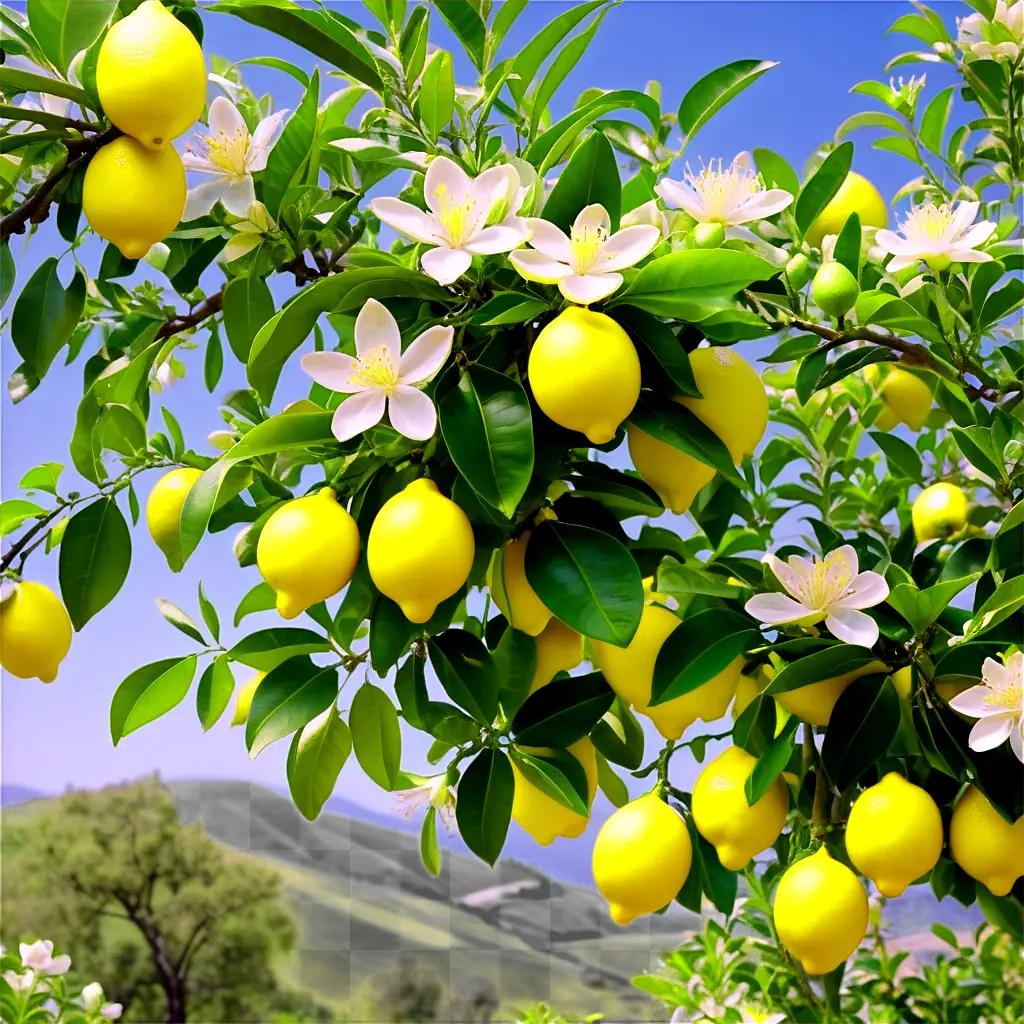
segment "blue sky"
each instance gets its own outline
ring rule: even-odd
[[[568,79],[555,108],[567,107],[584,87],[641,88],[650,77],[662,81],[665,108],[673,109],[690,84],[714,67],[739,58],[773,59],[782,63],[715,118],[691,145],[690,158],[732,157],[739,150],[765,146],[780,152],[798,168],[847,115],[873,105],[848,91],[859,80],[881,77],[885,61],[914,42],[906,37],[887,37],[884,30],[910,5],[890,2],[684,2],[628,0],[608,15],[591,48]],[[113,690],[128,673],[145,662],[189,652],[191,644],[163,621],[152,602],[164,596],[195,615],[196,584],[200,579],[228,622],[238,599],[258,580],[255,569],[239,570],[229,552],[233,531],[206,539],[183,573],[174,576],[141,526],[135,530],[131,576],[120,595],[77,636],[54,685],[4,678],[2,695],[2,780],[53,792],[68,786],[95,786],[158,770],[164,777],[237,777],[283,786],[286,742],[275,744],[253,761],[248,760],[241,732],[223,721],[205,736],[196,720],[192,695],[171,714],[123,740],[115,751],[109,738],[108,709]],[[13,497],[23,472],[42,461],[65,461],[80,392],[81,365],[53,368],[41,388],[16,408],[3,398],[2,479],[4,497]],[[180,353],[190,375],[161,399],[180,420],[193,447],[209,453],[203,438],[221,425],[214,400],[245,381],[241,366],[228,366],[215,397],[207,396],[202,383],[202,334],[199,350]],[[228,15],[206,14],[205,50],[235,60],[264,54],[284,57],[310,69],[314,57]],[[912,175],[913,167],[893,154],[875,151],[861,133],[853,165],[890,197]],[[12,248],[18,268],[17,292],[41,260],[66,248],[48,224],[29,241],[16,237]],[[288,75],[250,66],[246,79],[257,92],[271,92],[278,106],[295,107],[298,86]],[[353,760],[340,778],[338,796],[384,808],[392,801],[363,778]],[[567,3],[533,3],[515,26],[505,47],[519,47]],[[294,370],[286,374],[277,395],[277,407],[304,395],[307,382]],[[56,559],[37,553],[29,561],[29,576],[56,586]],[[20,362],[5,331],[2,350],[4,380]],[[965,11],[963,4],[932,4],[950,20]],[[83,247],[81,260],[96,270],[99,246]],[[346,3],[346,14],[367,22],[371,18],[359,3]],[[928,95],[947,84],[948,70],[939,65]],[[274,624],[274,616],[246,620],[250,629]],[[439,23],[432,38],[443,45],[450,38]],[[679,782],[689,782],[690,766],[679,764]],[[139,488],[144,500],[156,474]],[[405,767],[420,768],[413,751]],[[65,490],[73,485],[70,471],[63,478]],[[203,280],[216,289],[217,275]]]

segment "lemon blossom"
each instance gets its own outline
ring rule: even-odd
[[[611,233],[609,214],[601,204],[591,204],[578,213],[568,236],[554,224],[539,218],[528,218],[526,222],[531,232],[530,243],[534,248],[515,251],[508,257],[516,270],[528,281],[557,285],[565,298],[581,305],[588,305],[612,294],[624,282],[620,270],[635,264],[648,255],[660,239],[660,228],[649,224],[639,224]]]
[[[3,975],[4,979],[11,987],[15,992],[27,991],[33,988],[36,977],[35,971],[27,970],[23,974],[19,974],[12,970],[7,970]]]
[[[639,225],[650,225],[656,227],[664,235],[668,233],[667,218],[659,206],[656,199],[653,199],[623,214],[620,219],[620,227],[624,228]]]
[[[226,263],[239,259],[257,247],[276,229],[276,225],[264,204],[255,200],[248,208],[244,219],[230,225],[233,235],[226,244],[220,254],[220,258]]]
[[[969,735],[969,747],[979,752],[993,749],[1008,739],[1013,752],[1020,761],[1024,762],[1024,652],[1019,651],[1006,658],[1004,666],[990,657],[985,660],[982,667],[982,684],[966,690],[949,701],[950,707],[967,716],[978,719]]]
[[[39,940],[33,943],[19,943],[19,949],[23,966],[39,973],[58,975],[64,974],[69,970],[71,963],[71,957],[65,954],[52,957],[54,943],[50,940]]]
[[[874,243],[894,257],[887,265],[886,269],[893,272],[912,266],[920,259],[933,270],[944,270],[953,262],[987,262],[993,258],[987,253],[978,251],[977,247],[987,241],[997,227],[991,220],[974,223],[980,207],[979,202],[944,203],[940,205],[928,202],[914,208],[903,221],[898,232],[885,229],[877,230]]]
[[[449,786],[447,772],[432,777],[413,777],[422,781],[420,785],[396,793],[396,801],[400,812],[407,821],[419,808],[428,805],[437,810],[444,825],[450,830],[455,823],[455,791]]]
[[[333,433],[339,441],[348,440],[379,422],[387,409],[389,421],[395,430],[412,440],[426,440],[433,435],[436,425],[436,411],[430,398],[420,390],[440,369],[451,351],[454,329],[450,326],[436,325],[421,333],[402,354],[398,325],[391,313],[378,300],[370,299],[365,303],[357,317],[355,327],[356,357],[338,352],[319,352],[306,355],[301,360],[302,369],[325,388],[350,395],[336,410],[332,424]]]
[[[824,620],[825,627],[845,643],[868,647],[873,646],[879,636],[878,624],[861,610],[881,603],[888,596],[889,588],[882,576],[874,571],[858,572],[858,556],[852,546],[845,545],[820,558],[816,556],[809,559],[794,555],[785,562],[770,554],[764,555],[764,561],[789,594],[771,593],[756,595],[746,602],[745,611],[767,625],[799,624],[811,625]]]
[[[1008,4],[1005,0],[997,0],[991,22],[979,12],[957,20],[957,45],[964,53],[978,58],[1015,61],[1024,47],[1024,0]]]
[[[431,246],[421,257],[422,270],[441,285],[450,285],[468,270],[475,255],[491,255],[510,251],[523,244],[529,234],[525,221],[516,215],[525,195],[516,168],[510,164],[494,166],[473,179],[451,159],[439,155],[426,168],[423,193],[429,210],[425,212],[408,202],[392,197],[374,199],[369,205],[375,216],[395,230],[421,243]]]
[[[276,112],[261,120],[252,135],[236,106],[226,97],[218,96],[209,106],[209,134],[198,136],[185,146],[183,161],[185,169],[214,177],[190,190],[182,220],[188,221],[207,214],[219,200],[226,210],[240,217],[245,217],[256,198],[252,174],[264,170],[270,152],[280,133],[287,110]]]

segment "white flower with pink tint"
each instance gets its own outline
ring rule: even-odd
[[[989,221],[974,223],[980,207],[979,202],[944,203],[940,205],[928,202],[912,209],[896,231],[881,229],[875,234],[875,245],[894,256],[885,269],[891,272],[898,271],[922,261],[931,269],[937,271],[946,269],[953,263],[977,263],[991,261],[991,255],[978,249],[996,231],[996,223]]]
[[[53,953],[54,943],[49,940],[39,940],[33,943],[20,943],[19,948],[23,966],[39,973],[58,975],[66,974],[71,965],[71,957],[65,954],[54,957]]]
[[[1015,756],[1024,763],[1024,652],[1019,651],[1006,658],[1004,665],[991,658],[985,659],[982,668],[982,683],[966,690],[949,701],[950,708],[977,720],[971,731],[968,742],[971,749],[980,752],[991,750],[1008,740]]]

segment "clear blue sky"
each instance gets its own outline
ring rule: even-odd
[[[764,145],[777,150],[797,167],[850,114],[873,104],[848,92],[858,80],[881,77],[885,61],[914,42],[906,37],[885,37],[886,26],[911,6],[892,2],[668,2],[628,0],[608,15],[593,45],[564,86],[558,106],[567,107],[584,87],[641,88],[650,77],[662,81],[665,107],[673,109],[689,85],[712,68],[738,58],[774,59],[782,64],[712,120],[692,147],[690,158],[731,157],[738,151]],[[195,615],[196,584],[200,578],[229,623],[238,598],[259,580],[255,569],[239,570],[229,552],[233,531],[206,539],[183,573],[172,575],[141,525],[135,532],[131,575],[120,595],[77,636],[53,686],[5,677],[2,694],[2,780],[53,792],[70,785],[95,786],[158,770],[164,777],[240,777],[282,787],[287,743],[275,744],[250,763],[240,729],[229,729],[225,719],[204,737],[196,718],[192,694],[177,710],[112,747],[107,724],[110,698],[121,679],[140,664],[189,651],[190,643],[162,620],[152,600],[163,595]],[[41,388],[16,408],[3,396],[2,480],[4,497],[13,497],[23,472],[42,461],[65,461],[80,393],[81,364],[53,368]],[[314,57],[228,15],[207,13],[205,50],[231,59],[277,54],[310,69]],[[221,426],[215,403],[202,386],[202,345],[198,351],[182,353],[190,375],[162,399],[183,424],[193,446],[206,453],[205,435]],[[872,150],[863,134],[858,137],[854,165],[891,197],[914,170],[898,156]],[[48,224],[28,243],[16,236],[13,248],[18,268],[18,290],[42,259],[65,248]],[[297,86],[289,76],[253,66],[245,71],[254,90],[272,93],[279,106],[295,107]],[[391,801],[363,778],[353,760],[341,777],[337,794],[383,809]],[[516,24],[506,47],[519,47],[567,3],[534,3]],[[29,561],[29,575],[56,587],[56,559],[37,553]],[[277,407],[304,395],[305,380],[293,371],[285,375],[277,396]],[[229,365],[217,393],[222,395],[245,380],[241,367]],[[4,381],[20,361],[5,333],[2,351]],[[949,69],[935,65],[929,95],[948,83]],[[967,10],[962,4],[932,3],[950,20]],[[368,22],[370,16],[359,3],[346,3],[348,15]],[[83,249],[83,260],[97,269],[100,248]],[[247,619],[249,630],[274,624],[274,616]],[[449,38],[440,24],[433,39],[442,44]],[[687,782],[688,768],[680,763],[679,781]],[[73,484],[70,471],[63,478],[65,490]],[[419,768],[413,755],[405,767]],[[140,488],[144,500],[152,481]],[[227,643],[239,634],[226,630]]]

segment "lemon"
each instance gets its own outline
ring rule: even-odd
[[[499,608],[514,628],[535,637],[544,630],[553,615],[541,601],[527,580],[525,572],[525,557],[530,533],[524,533],[519,537],[507,543],[493,564],[490,583],[491,592]]]
[[[548,624],[536,638],[536,666],[530,689],[530,694],[548,683],[560,671],[570,671],[583,661],[584,645],[583,636],[566,625],[556,618],[552,617]]]
[[[795,252],[785,265],[785,274],[792,289],[799,291],[809,281],[811,266],[808,258],[803,252]]]
[[[200,470],[188,466],[169,471],[159,479],[150,494],[146,506],[146,520],[151,536],[166,558],[171,568],[177,571],[182,567],[183,559],[179,529],[180,519],[184,503],[191,488],[202,474]]]
[[[627,647],[623,648],[595,640],[592,645],[599,668],[616,694],[633,706],[637,712],[649,717],[664,738],[679,739],[687,727],[697,720],[714,721],[724,714],[737,689],[743,661],[738,657],[720,673],[691,692],[656,706],[650,706],[652,680],[655,663],[661,648],[680,620],[672,611],[658,604],[646,604],[637,631]]]
[[[949,836],[950,850],[953,860],[969,875],[982,883],[996,896],[1007,896],[1018,877],[1024,876],[1024,815],[1011,825],[1004,819],[976,787],[970,785],[955,807],[950,824]]]
[[[894,686],[901,699],[906,700],[910,700],[913,684],[913,669],[908,665],[893,673],[891,677]]]
[[[764,386],[753,367],[730,348],[718,346],[698,349],[689,355],[695,383],[703,398],[680,396],[674,400],[689,409],[725,443],[734,462],[738,463],[753,453],[766,428],[768,417],[768,400]],[[662,501],[671,511],[680,514],[687,510],[698,492],[711,481],[716,471],[712,467],[647,434],[633,424],[628,424],[627,433],[630,455],[636,469],[658,493]]]
[[[968,509],[967,497],[962,489],[950,483],[942,482],[931,485],[922,491],[915,500],[911,508],[913,526],[918,544],[934,539],[950,537],[962,531],[966,525]]]
[[[258,671],[243,684],[238,691],[235,711],[231,721],[232,726],[243,725],[247,722],[255,692],[265,677],[267,673]]]
[[[893,365],[883,377],[877,363],[866,368],[865,376],[871,383],[876,385],[883,402],[883,411],[875,421],[875,428],[888,431],[901,422],[915,431],[921,430],[932,406],[932,389],[927,382],[914,374]]]
[[[859,294],[859,287],[856,277],[845,265],[837,261],[831,261],[822,264],[816,273],[812,285],[812,297],[814,301],[825,314],[834,318],[842,317],[853,307]]]
[[[69,651],[72,637],[72,625],[65,607],[57,596],[49,587],[35,581],[22,581],[14,585],[14,591],[0,606],[0,665],[14,676],[24,679],[37,678],[46,684],[55,681],[60,663]]]
[[[613,813],[598,832],[593,849],[592,866],[596,886],[609,904],[610,916],[615,923],[624,926],[639,916],[656,912],[671,902],[685,882],[692,863],[692,845],[687,827],[680,815],[653,792],[628,803]]]
[[[424,623],[429,620],[440,603],[458,591],[467,580],[473,564],[475,549],[472,527],[464,512],[457,504],[441,494],[433,481],[420,477],[382,505],[371,527],[367,545],[367,559],[371,578],[381,592],[396,602],[411,622]]]
[[[741,673],[739,680],[731,713],[734,720],[739,718],[753,700],[765,689],[774,673],[769,666],[759,666],[753,674]]]
[[[359,562],[360,540],[356,522],[338,502],[334,490],[325,487],[313,494],[287,502],[274,512],[263,527],[257,546],[257,565],[266,582],[277,592],[276,608],[283,618],[292,619],[309,607],[336,594],[348,584]]]
[[[789,867],[780,880],[774,901],[773,916],[779,939],[809,975],[823,975],[833,970],[853,953],[864,937],[868,924],[868,900],[863,884],[847,866],[835,860],[822,848]]]
[[[147,0],[110,28],[101,46],[96,65],[96,86],[104,112],[113,124],[149,148],[161,148],[187,130],[202,113],[206,94],[206,68],[201,47],[189,30],[156,0]]]
[[[930,795],[895,772],[888,772],[880,782],[861,793],[852,806],[846,828],[846,850],[855,867],[875,883],[882,895],[891,898],[899,896],[912,882],[931,871],[940,858],[943,842],[943,828],[939,809]]]
[[[512,759],[512,765],[515,785],[512,809],[512,819],[540,845],[549,846],[557,837],[576,838],[585,831],[590,818],[579,814],[539,789],[526,778]],[[596,791],[597,779],[596,752],[591,740],[584,738],[569,746],[568,751],[582,766],[586,775],[588,790],[588,807],[592,802]],[[523,748],[526,752],[541,756],[554,752],[546,748]]]
[[[777,703],[790,713],[806,723],[817,726],[827,726],[837,700],[851,683],[862,676],[886,671],[886,667],[880,662],[871,662],[864,666],[845,674],[827,679],[788,691],[774,694]],[[769,670],[772,677],[775,671]]]
[[[535,400],[546,416],[565,428],[581,432],[594,444],[609,442],[635,405],[640,393],[641,374],[639,358],[626,332],[608,315],[572,305],[543,328],[529,353],[528,376]]]
[[[86,170],[83,187],[83,211],[90,226],[97,234],[116,245],[127,259],[138,259],[146,255],[151,246],[171,233],[180,221],[186,202],[186,180],[181,158],[171,146],[153,152],[131,137],[121,136],[101,148],[93,157]]]
[[[853,212],[858,213],[862,227],[884,228],[887,223],[887,206],[877,188],[867,179],[851,170],[835,195],[812,223],[806,234],[806,240],[811,246],[819,247],[826,234],[838,235]]]
[[[784,782],[777,777],[766,792],[751,806],[746,802],[745,785],[757,760],[741,748],[735,746],[726,749],[703,769],[694,784],[691,809],[694,823],[700,833],[715,847],[722,865],[732,871],[741,871],[753,856],[770,847],[780,835],[788,814],[788,795]]]

